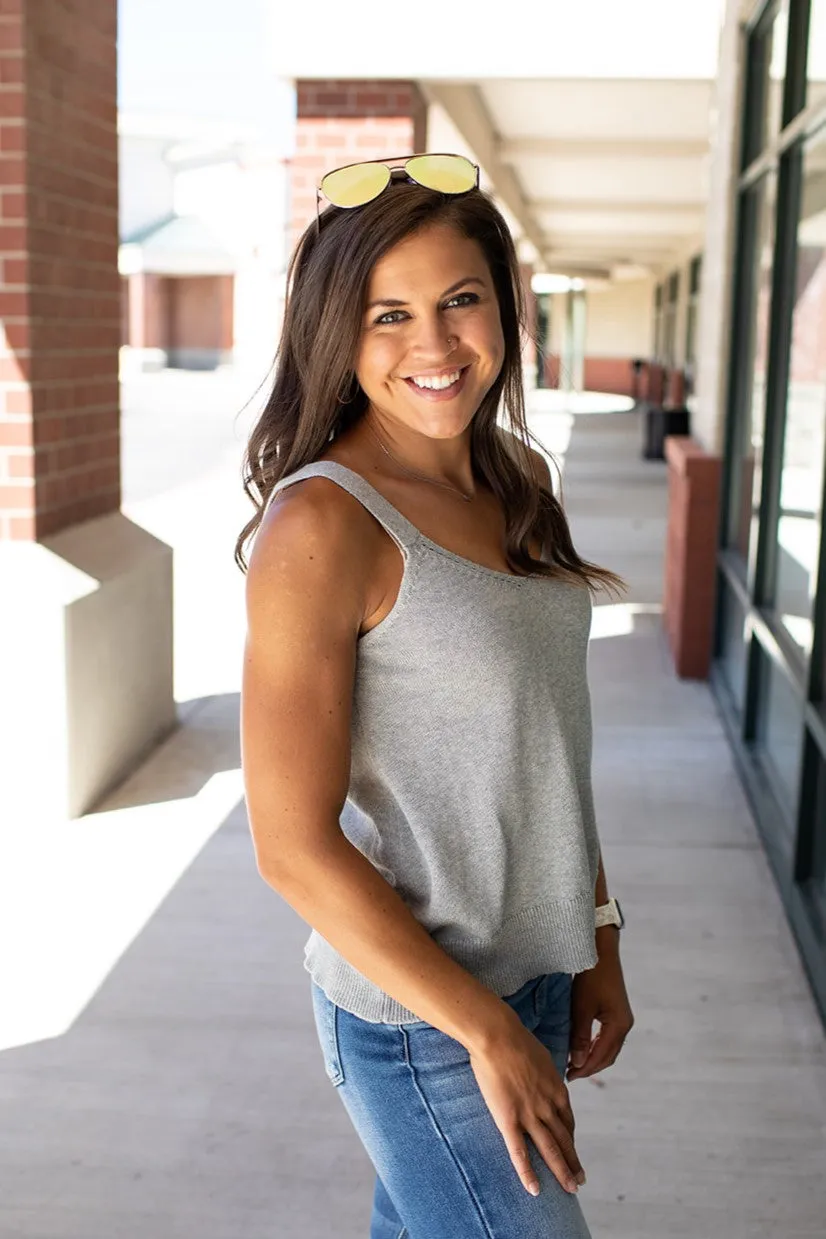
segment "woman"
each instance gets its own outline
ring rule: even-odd
[[[321,182],[330,204],[302,237],[293,259],[274,391],[249,441],[244,483],[258,510],[239,538],[237,555],[255,532],[247,584],[248,632],[242,698],[242,750],[247,800],[259,872],[314,929],[305,949],[315,1018],[326,1068],[377,1171],[370,1239],[571,1239],[589,1235],[576,1192],[583,1179],[566,1081],[593,1074],[613,1062],[633,1022],[619,961],[617,904],[608,901],[590,787],[591,723],[585,664],[594,588],[617,589],[619,577],[578,557],[543,458],[528,445],[521,380],[522,285],[506,222],[478,186],[478,170],[459,156],[425,156],[336,170]]]

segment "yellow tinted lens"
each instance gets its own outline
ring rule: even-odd
[[[426,155],[412,157],[406,164],[407,173],[423,186],[445,193],[464,193],[476,185],[476,169],[468,159],[457,155]]]
[[[386,165],[363,163],[335,170],[325,175],[320,184],[320,188],[330,202],[339,207],[349,208],[365,204],[379,195],[387,185],[390,179],[390,172]]]

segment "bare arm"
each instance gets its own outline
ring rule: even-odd
[[[242,753],[247,804],[259,871],[264,879],[355,968],[410,1011],[471,1049],[506,1034],[515,1017],[508,1005],[454,961],[433,940],[396,891],[344,835],[338,821],[349,783],[351,706],[358,630],[365,615],[368,557],[353,536],[354,521],[373,519],[353,512],[351,496],[321,492],[312,478],[278,495],[261,528],[251,558],[247,586],[248,627],[242,686]]]

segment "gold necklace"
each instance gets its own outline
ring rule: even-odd
[[[466,502],[471,502],[474,496],[468,494],[451,484],[439,481],[411,469],[398,460],[382,441],[373,429],[369,422],[365,419],[365,424],[368,431],[380,447],[398,467],[407,473],[419,479],[444,488],[459,496]]]

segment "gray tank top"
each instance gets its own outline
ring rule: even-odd
[[[348,491],[379,521],[399,547],[405,564],[398,599],[387,617],[358,641],[352,715],[350,785],[340,820],[341,830],[398,892],[441,949],[502,997],[543,972],[581,972],[596,964],[594,905],[599,853],[591,784],[592,727],[586,664],[592,607],[587,587],[541,576],[519,577],[475,563],[427,538],[359,474],[334,461],[315,461],[280,479],[273,492],[311,476],[323,476]],[[408,1023],[420,1018],[363,976],[314,930],[305,946],[305,968],[333,1002],[371,1023]]]

